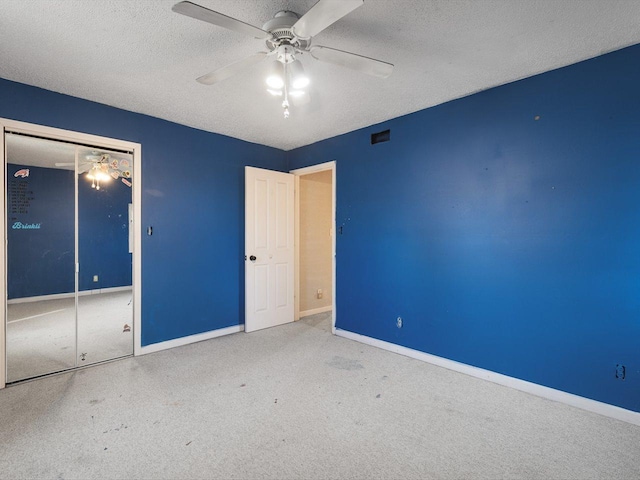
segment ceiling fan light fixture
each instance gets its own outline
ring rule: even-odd
[[[301,90],[292,90],[294,91],[290,91],[289,94],[291,97],[298,98],[303,96],[304,94],[305,96],[305,91]]]
[[[92,180],[92,188],[95,188],[96,190],[100,190],[100,182],[107,182],[111,180],[111,176],[105,170],[102,166],[104,164],[95,164],[86,174],[87,179]]]
[[[266,83],[271,89],[275,90],[279,90],[283,88],[284,84],[283,67],[281,63],[275,60],[272,64],[269,74],[266,79]]]
[[[282,90],[269,89],[268,87],[267,92],[274,96],[282,96],[283,92]]]
[[[308,86],[310,82],[309,77],[305,73],[302,63],[298,60],[294,60],[289,66],[291,77],[291,85],[293,89],[298,90],[302,89]]]

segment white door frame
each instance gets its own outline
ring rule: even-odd
[[[6,225],[6,184],[5,180],[6,172],[6,155],[5,132],[13,132],[56,140],[89,145],[107,149],[126,150],[133,152],[133,168],[134,172],[132,190],[134,227],[133,240],[133,315],[134,355],[141,354],[141,225],[141,144],[93,135],[0,118],[0,152],[2,152],[2,168],[0,168],[0,181],[3,186],[3,194],[0,201],[0,217],[5,245],[7,236]],[[5,248],[0,256],[0,292],[2,292],[2,305],[0,309],[0,389],[6,387],[6,284],[7,280]]]
[[[294,316],[295,320],[299,320],[300,316],[299,300],[300,294],[300,281],[299,268],[300,260],[299,256],[300,250],[300,207],[299,203],[300,197],[299,193],[300,191],[299,181],[301,176],[329,170],[332,172],[332,200],[331,213],[332,217],[331,221],[332,253],[332,333],[335,334],[336,314],[336,183],[336,160],[298,169],[291,170],[290,173],[295,174],[295,252],[294,269],[295,287]]]

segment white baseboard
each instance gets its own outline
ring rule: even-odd
[[[50,300],[69,298],[74,298],[75,294],[74,292],[54,294],[30,297],[18,298],[8,300],[6,304],[11,304],[26,303]],[[119,287],[114,287],[80,291],[78,292],[78,296],[82,296],[106,293],[112,293],[122,291],[132,291],[132,286],[121,286]]]
[[[462,363],[369,337],[344,330],[336,329],[335,334],[342,337],[389,351],[451,370],[535,395],[544,398],[562,403],[632,424],[640,426],[640,413],[551,388]]]
[[[328,305],[328,306],[302,311],[300,311],[300,318],[316,314],[328,312],[332,310],[332,305]]]
[[[136,356],[156,352],[172,348],[215,338],[222,336],[244,331],[244,324],[240,325],[236,325],[211,331],[170,340],[141,347],[133,354]]]

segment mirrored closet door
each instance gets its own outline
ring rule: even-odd
[[[6,154],[6,274],[6,349],[7,383],[18,381],[133,354],[132,243],[132,183],[133,159],[131,154],[7,132],[5,136]]]

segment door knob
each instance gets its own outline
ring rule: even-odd
[[[257,259],[256,256],[252,255],[249,257],[250,261],[255,261]]]

